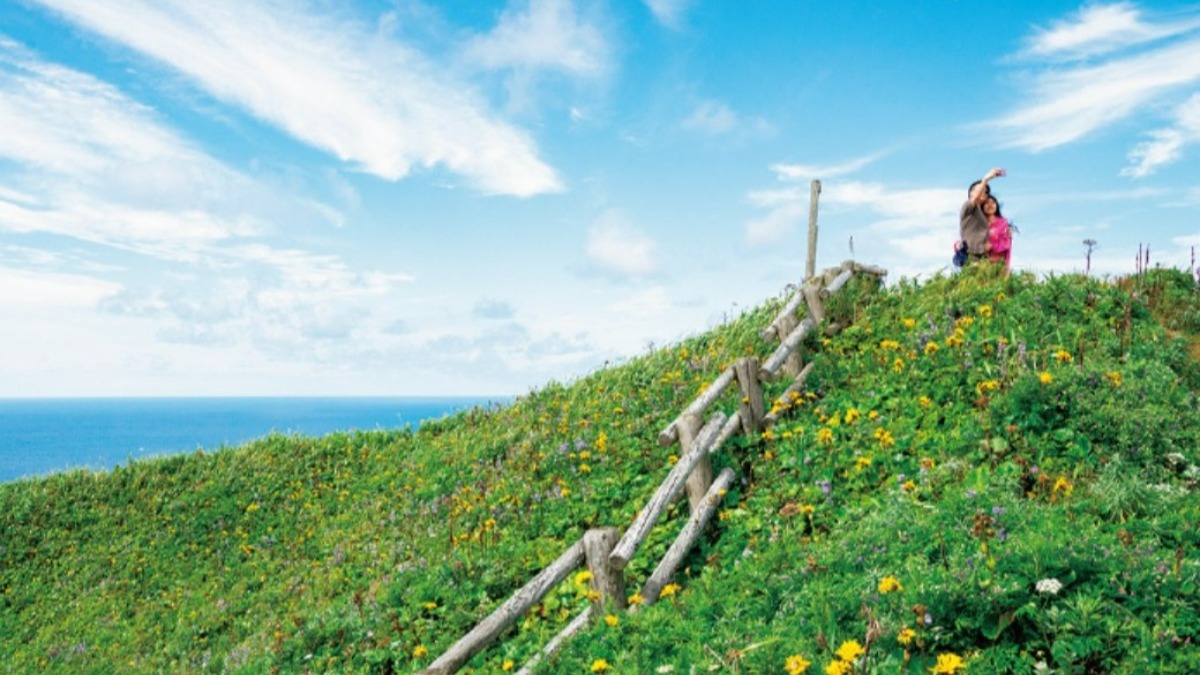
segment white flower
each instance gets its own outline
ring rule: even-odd
[[[1041,580],[1036,583],[1036,589],[1038,593],[1056,595],[1062,589],[1063,585],[1060,581],[1054,578],[1047,578]]]

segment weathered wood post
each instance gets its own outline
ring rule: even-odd
[[[745,357],[735,362],[734,369],[737,380],[742,393],[742,398],[739,410],[743,433],[750,438],[756,438],[763,430],[763,421],[765,414],[765,410],[762,387],[759,380],[760,364],[757,358]]]
[[[805,276],[805,280],[812,278],[815,273],[818,227],[818,200],[821,189],[821,182],[813,179],[810,190],[810,201],[807,258]]]
[[[609,563],[609,556],[619,540],[619,532],[616,527],[589,529],[584,536],[584,547],[588,568],[592,576],[592,588],[599,592],[599,597],[592,602],[593,616],[600,616],[602,607],[611,602],[614,609],[621,610],[626,608],[625,584],[623,572],[613,568]]]
[[[689,476],[686,485],[686,491],[691,511],[695,511],[712,481],[712,470],[710,457],[706,453],[700,459]],[[702,417],[700,412],[689,412],[682,415],[677,425],[680,449],[679,455],[683,456],[695,441],[697,435],[702,425]]]

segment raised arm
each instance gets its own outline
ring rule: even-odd
[[[971,202],[975,205],[981,205],[988,193],[988,184],[990,180],[996,177],[1005,175],[1003,169],[997,168],[993,168],[975,185],[971,192],[970,197]]]

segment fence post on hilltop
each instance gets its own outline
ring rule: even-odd
[[[689,502],[690,509],[694,512],[707,490],[713,478],[710,458],[705,454],[700,460],[689,476],[686,483],[686,492]],[[679,456],[683,456],[691,446],[702,426],[702,418],[701,413],[686,413],[681,416],[678,424],[680,451]]]
[[[812,180],[810,190],[810,201],[807,257],[805,275],[805,280],[811,279],[815,273],[818,226],[818,200],[821,189],[821,182],[817,180]]]
[[[600,616],[602,609],[607,602],[612,601],[614,609],[621,610],[626,608],[625,584],[623,572],[612,567],[609,562],[609,556],[619,540],[619,532],[615,527],[589,529],[584,536],[584,547],[587,564],[592,576],[592,587],[600,593],[599,598],[592,602],[593,616]]]
[[[734,371],[742,393],[741,405],[739,409],[743,433],[750,438],[756,438],[763,432],[763,420],[765,416],[765,410],[762,387],[758,377],[760,369],[760,364],[757,358],[745,357],[734,363]]]

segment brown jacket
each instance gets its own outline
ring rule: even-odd
[[[988,224],[986,216],[983,214],[981,206],[974,204],[969,198],[963,205],[960,211],[960,238],[967,243],[969,254],[979,256],[986,254],[985,248],[988,238]]]

